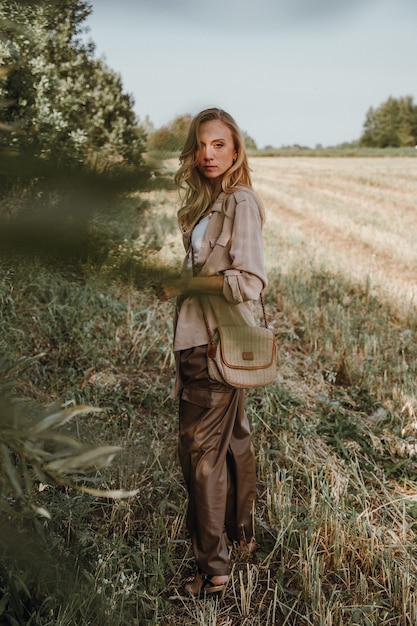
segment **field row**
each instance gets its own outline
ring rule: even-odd
[[[253,182],[265,203],[267,212],[265,234],[268,265],[284,271],[299,264],[314,263],[344,274],[350,278],[369,283],[382,296],[394,297],[401,301],[416,300],[417,236],[417,160],[408,158],[276,158],[251,158]]]

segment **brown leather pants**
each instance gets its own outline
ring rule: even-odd
[[[249,542],[253,536],[253,525],[252,514],[256,492],[256,472],[254,451],[250,438],[249,424],[244,409],[244,390],[231,388],[209,380],[207,370],[207,346],[201,346],[180,352],[180,373],[183,386],[179,407],[179,456],[188,492],[187,529],[191,538],[198,569],[207,575],[224,575],[229,573],[228,542],[244,540]]]

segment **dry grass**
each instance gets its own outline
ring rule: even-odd
[[[43,495],[53,513],[63,552],[77,555],[76,592],[57,608],[51,601],[50,616],[30,622],[63,626],[95,624],[102,626],[182,625],[233,626],[414,626],[417,622],[417,543],[417,316],[414,308],[417,222],[413,201],[417,193],[416,159],[252,158],[254,184],[266,203],[267,215],[265,237],[270,283],[266,299],[268,312],[279,342],[279,374],[275,385],[248,393],[247,407],[257,456],[258,486],[256,522],[259,551],[250,562],[233,552],[233,573],[224,599],[181,600],[176,593],[194,565],[184,521],[185,491],[176,457],[177,405],[169,396],[174,371],[171,352],[173,303],[160,305],[146,283],[107,281],[130,256],[143,258],[143,242],[155,242],[145,261],[145,270],[177,271],[183,252],[175,221],[176,193],[155,191],[140,196],[149,202],[148,224],[137,218],[138,238],[110,256],[106,267],[87,284],[54,284],[51,276],[32,278],[32,289],[24,291],[26,275],[16,267],[13,285],[3,284],[3,346],[12,340],[19,350],[48,349],[49,378],[37,374],[43,389],[68,393],[79,388],[79,399],[107,409],[102,423],[86,424],[82,431],[123,447],[124,451],[109,480],[110,487],[139,488],[138,497],[118,503],[75,499],[48,488]],[[33,328],[33,310],[37,310],[37,330]],[[77,360],[83,367],[68,367]],[[58,306],[65,299],[65,311]]]
[[[289,271],[295,265],[315,263],[343,273],[362,284],[370,281],[380,297],[394,298],[400,301],[417,301],[417,285],[416,281],[417,253],[416,239],[417,225],[416,199],[417,195],[417,160],[412,158],[315,158],[272,158],[251,159],[254,184],[265,202],[268,218],[266,237],[269,266]]]
[[[417,599],[414,592],[417,562],[414,534],[415,468],[413,459],[415,442],[415,383],[416,351],[408,346],[415,332],[413,306],[417,293],[415,277],[417,221],[414,200],[417,195],[417,160],[411,159],[252,158],[253,181],[268,210],[265,234],[267,264],[270,272],[269,313],[279,339],[280,370],[276,386],[250,395],[248,406],[258,458],[259,501],[257,522],[261,548],[256,563],[246,566],[236,563],[230,592],[221,606],[209,602],[176,610],[185,624],[282,624],[327,626],[392,624],[413,625],[417,619]]]
[[[417,554],[414,537],[417,486],[416,481],[415,377],[417,355],[412,343],[417,328],[414,311],[417,219],[414,204],[417,193],[416,159],[255,158],[251,160],[254,184],[266,204],[267,222],[265,230],[266,258],[271,280],[268,295],[268,311],[279,341],[279,375],[275,386],[248,394],[248,408],[258,460],[258,491],[257,523],[260,548],[254,563],[236,561],[225,600],[176,603],[170,609],[176,617],[160,616],[159,624],[258,625],[330,626],[391,624],[410,626],[417,621],[417,599],[413,588],[417,570]],[[177,572],[166,582],[169,593],[181,584],[191,558],[181,516],[167,524],[167,536],[175,536],[178,564]],[[162,248],[152,261],[169,267],[182,252],[180,238],[171,232],[167,257]],[[171,195],[167,204],[162,197],[155,197],[158,215],[175,214],[176,196]]]

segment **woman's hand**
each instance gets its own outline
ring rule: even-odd
[[[162,302],[166,302],[171,299],[183,295],[186,291],[186,287],[184,278],[180,278],[176,279],[165,280],[158,283],[154,285],[155,294],[158,299]]]
[[[218,295],[222,293],[224,277],[220,275],[205,277],[182,277],[175,279],[164,280],[154,285],[155,294],[161,302],[166,302],[171,299],[186,294],[214,294]]]

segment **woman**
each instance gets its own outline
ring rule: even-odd
[[[214,382],[208,376],[207,367],[208,327],[213,330],[220,324],[255,325],[251,301],[256,300],[267,283],[263,260],[262,229],[264,213],[261,203],[252,189],[249,166],[241,134],[233,118],[221,109],[214,108],[203,111],[194,118],[181,157],[176,182],[183,194],[183,204],[177,215],[187,253],[182,274],[178,279],[162,282],[155,291],[162,302],[177,297],[178,301],[174,337],[174,347],[177,363],[177,380],[175,394],[179,396],[179,456],[189,496],[187,524],[197,565],[197,573],[185,583],[185,590],[194,595],[223,591],[228,581],[229,569],[229,546],[235,542],[247,553],[255,552],[253,513],[256,488],[255,458],[244,408],[244,391]],[[224,230],[225,220],[232,220],[231,236],[226,236]]]

